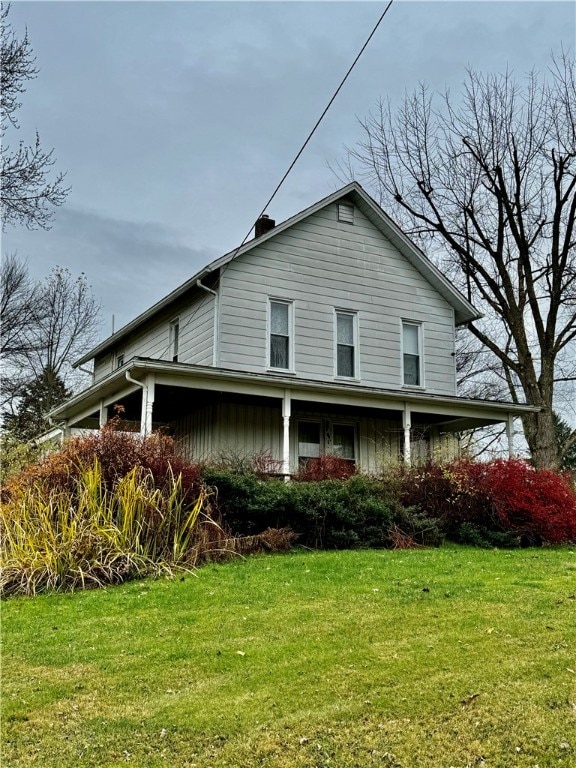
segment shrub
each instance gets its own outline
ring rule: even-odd
[[[282,474],[283,464],[282,460],[274,458],[270,451],[262,451],[255,453],[247,453],[236,448],[229,447],[218,452],[209,462],[210,466],[216,469],[237,474],[254,475],[262,479],[272,476],[277,476]]]
[[[152,573],[170,572],[177,567],[192,567],[207,556],[207,552],[220,546],[226,535],[206,514],[206,492],[202,489],[193,503],[186,503],[180,476],[171,475],[163,490],[158,488],[150,471],[135,466],[110,489],[106,484],[98,459],[78,476],[74,490],[53,487],[48,493],[40,483],[14,491],[0,512],[0,526],[2,535],[0,588],[4,594],[31,594],[47,590],[69,590],[118,582]]]
[[[493,506],[504,529],[512,531],[521,538],[522,544],[538,544],[543,541],[554,544],[572,541],[576,541],[576,496],[567,477],[550,470],[537,470],[524,460],[495,460],[483,467],[475,467],[476,481],[480,491],[490,496]]]
[[[178,454],[174,440],[165,434],[157,433],[144,437],[136,433],[120,431],[121,422],[116,418],[111,420],[100,430],[92,434],[67,440],[59,451],[49,454],[35,464],[30,465],[9,480],[6,487],[9,493],[20,488],[42,486],[48,493],[54,490],[74,492],[78,479],[97,460],[101,469],[102,481],[106,489],[111,489],[136,466],[150,473],[156,487],[169,490],[173,477],[180,477],[185,498],[193,499],[197,497],[201,484],[201,467],[186,460]]]
[[[403,486],[402,499],[404,503],[416,505],[422,512],[438,520],[445,535],[455,541],[483,546],[515,546],[576,541],[576,496],[567,477],[549,470],[536,470],[527,462],[517,459],[486,462],[456,461],[442,466],[431,465],[406,471],[402,478]]]
[[[395,524],[421,544],[437,544],[441,540],[437,523],[422,515],[414,515],[400,504],[397,493],[383,481],[357,474],[345,480],[330,480],[287,483],[277,479],[261,480],[253,474],[238,474],[204,467],[203,479],[214,491],[212,502],[217,508],[225,525],[237,535],[246,536],[255,535],[267,528],[290,528],[299,534],[299,543],[316,548],[384,547],[393,545],[390,532]]]
[[[41,454],[40,448],[30,443],[21,441],[12,435],[6,433],[1,436],[0,443],[0,486],[4,486],[15,476],[19,474],[29,465],[37,461]]]
[[[354,463],[339,456],[332,454],[325,454],[319,457],[307,459],[304,463],[299,472],[294,474],[293,479],[302,482],[307,482],[327,480],[345,480],[358,472]]]

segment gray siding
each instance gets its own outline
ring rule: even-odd
[[[245,459],[266,453],[280,464],[282,453],[282,422],[280,405],[226,401],[204,406],[180,419],[175,426],[175,437],[181,449],[190,458],[197,461],[228,459]],[[292,415],[290,427],[290,454],[291,472],[297,471],[298,457],[297,437],[299,421],[320,421],[324,426],[328,423],[354,424],[356,432],[356,458],[358,466],[366,473],[378,474],[399,463],[402,453],[403,432],[400,420],[359,411],[355,414],[349,410],[343,416],[337,409],[307,408],[303,410],[296,409]],[[452,435],[440,435],[433,430],[426,430],[429,439],[423,439],[423,431],[416,425],[411,446],[413,462],[424,461],[432,454],[442,453],[445,458],[451,458],[458,453],[458,440]]]
[[[453,309],[356,207],[354,225],[337,222],[337,203],[318,212],[240,257],[225,268],[221,281],[220,365],[226,368],[264,372],[267,365],[267,306],[269,297],[284,298],[294,301],[295,327],[295,376],[325,381],[334,379],[334,308],[352,310],[358,313],[360,380],[364,385],[401,389],[401,319],[423,323],[425,382],[426,392],[455,395],[454,339]]]
[[[142,325],[139,330],[119,342],[113,353],[109,353],[95,359],[95,382],[112,371],[118,354],[123,352],[125,363],[133,357],[146,357],[161,360],[173,360],[170,342],[170,322],[179,317],[180,330],[178,362],[205,365],[213,365],[214,311],[214,296],[198,289],[186,300],[182,300],[174,307]]]
[[[212,405],[205,406],[179,420],[175,429],[175,437],[181,449],[193,460],[200,461],[219,458],[223,456],[245,458],[267,453],[275,460],[279,461],[281,456],[282,421],[280,405],[267,405],[226,402],[219,402]]]

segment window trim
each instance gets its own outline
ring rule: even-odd
[[[360,381],[360,375],[359,335],[359,320],[357,311],[335,307],[333,318],[333,335],[334,343],[333,347],[334,365],[334,378],[346,381]],[[348,376],[338,373],[338,315],[344,315],[351,316],[353,320],[353,348],[354,352],[353,359],[353,376]]]
[[[180,339],[180,317],[178,316],[169,321],[169,353],[172,362],[178,362]]]
[[[122,352],[117,352],[115,356],[115,370],[119,369],[124,366],[125,360],[125,354],[122,350]]]
[[[294,300],[279,297],[269,296],[267,304],[267,318],[266,341],[267,346],[266,357],[267,370],[275,372],[291,373],[295,373],[295,366],[294,339],[295,335],[294,314]],[[272,304],[282,304],[288,306],[288,368],[281,368],[272,366],[271,361],[272,318]]]
[[[422,322],[406,318],[401,318],[400,340],[401,374],[401,384],[403,388],[421,390],[425,389],[424,366],[424,330]],[[406,326],[416,327],[418,334],[417,338],[418,342],[418,366],[419,384],[414,384],[406,383],[405,374],[404,330]]]
[[[293,454],[296,466],[300,466],[299,435],[300,423],[311,423],[318,424],[320,437],[319,450],[319,457],[329,454],[334,454],[334,426],[348,426],[353,429],[354,439],[354,459],[344,459],[353,463],[358,468],[361,460],[360,451],[360,434],[361,428],[360,423],[357,419],[351,418],[342,418],[336,415],[324,416],[312,414],[296,414],[296,428],[294,432],[293,450]],[[301,457],[305,459],[317,457]]]

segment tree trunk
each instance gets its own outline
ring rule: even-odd
[[[538,469],[548,468],[553,469],[559,469],[561,460],[552,412],[549,408],[538,413],[529,413],[522,417],[525,435],[534,466]]]

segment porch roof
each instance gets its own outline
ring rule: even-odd
[[[248,372],[135,357],[87,389],[79,393],[51,412],[50,416],[56,422],[61,420],[75,423],[102,407],[108,406],[138,390],[138,384],[127,378],[136,379],[144,386],[148,376],[153,376],[157,384],[196,389],[278,398],[282,398],[288,389],[293,400],[306,400],[320,403],[402,411],[408,406],[413,412],[447,417],[453,423],[452,428],[461,430],[507,420],[509,415],[518,416],[527,413],[540,411],[538,407],[499,401],[488,401],[452,396],[439,395],[413,390],[395,390],[365,386],[354,383],[317,381],[284,374]]]

